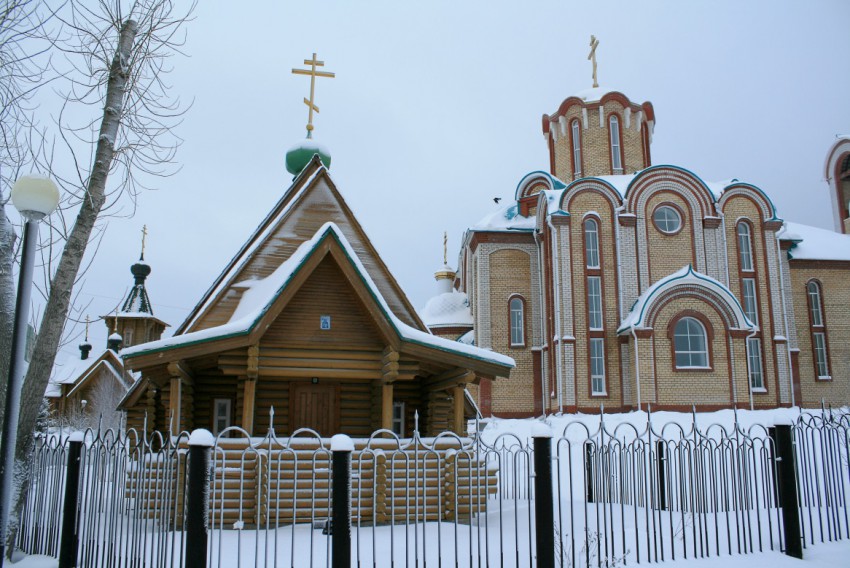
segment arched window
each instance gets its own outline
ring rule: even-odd
[[[571,123],[571,131],[572,153],[574,178],[577,179],[581,177],[582,171],[581,141],[580,136],[580,128],[578,119],[574,119]]]
[[[738,243],[740,267],[741,271],[746,271],[750,272],[754,270],[753,265],[752,242],[750,226],[746,221],[739,221],[737,225],[737,239]]]
[[[821,380],[830,380],[827,334],[823,309],[823,303],[821,285],[816,281],[810,281],[807,285],[807,292],[809,308],[811,336],[816,377]]]
[[[702,323],[694,317],[683,317],[676,323],[674,331],[674,342],[675,362],[676,368],[707,368],[709,365],[706,330]]]
[[[598,227],[598,222],[594,219],[590,218],[585,220],[584,224],[585,244],[585,250],[586,264],[587,268],[592,268],[596,269],[600,268],[599,244]]]
[[[651,167],[650,141],[648,128],[646,123],[643,123],[641,129],[643,147],[644,167]]]
[[[511,298],[509,303],[510,321],[510,345],[513,347],[524,346],[524,303],[521,297],[516,296]]]
[[[611,115],[609,118],[609,132],[611,155],[611,159],[612,169],[614,174],[619,174],[623,173],[621,150],[619,119],[616,115]]]

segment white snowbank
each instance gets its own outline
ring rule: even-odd
[[[846,235],[825,229],[786,221],[778,234],[780,240],[788,240],[797,242],[789,252],[791,258],[798,260],[823,260],[850,261],[850,235]]]

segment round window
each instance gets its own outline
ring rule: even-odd
[[[669,234],[677,233],[680,230],[682,221],[679,213],[673,206],[663,205],[655,209],[653,216],[653,220],[656,226],[661,232]]]

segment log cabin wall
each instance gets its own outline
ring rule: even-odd
[[[237,377],[224,375],[219,372],[205,371],[194,376],[193,405],[191,412],[191,421],[194,428],[206,428],[213,432],[213,400],[221,398],[231,400],[232,417],[231,424],[238,424],[237,403]]]

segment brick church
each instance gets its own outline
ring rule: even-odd
[[[770,191],[736,179],[710,183],[685,166],[653,164],[651,146],[657,116],[652,104],[597,86],[564,99],[553,113],[542,116],[542,131],[548,147],[548,169],[526,174],[517,184],[513,200],[465,231],[456,274],[446,265],[436,276],[453,283],[427,304],[422,315],[432,332],[511,356],[517,363],[508,381],[483,381],[473,391],[484,416],[517,417],[557,412],[646,409],[699,410],[793,406],[846,405],[850,399],[850,195],[850,138],[840,138],[829,151],[824,175],[830,186],[835,231],[787,222],[770,199]]]

